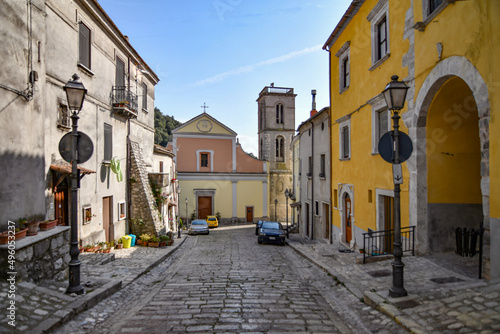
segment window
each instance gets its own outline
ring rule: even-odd
[[[116,63],[115,82],[115,86],[118,87],[124,88],[125,86],[125,64],[118,56],[116,59]]]
[[[341,93],[345,90],[350,86],[350,41],[348,41],[340,48],[336,55],[339,59],[339,92]]]
[[[163,161],[160,161],[159,164],[159,173],[163,173]]]
[[[334,208],[337,208],[338,206],[338,190],[336,189],[334,189],[333,194],[333,198]]]
[[[68,110],[67,105],[61,103],[59,104],[58,113],[58,119],[57,123],[58,127],[62,128],[63,129],[70,129],[70,115]]]
[[[276,155],[277,161],[284,161],[284,138],[280,136],[279,135],[276,139]]]
[[[308,177],[312,176],[313,164],[312,156],[311,155],[308,159],[308,171],[307,175]]]
[[[278,124],[282,124],[284,123],[283,116],[283,104],[277,104],[276,107],[276,123]]]
[[[124,201],[120,202],[118,202],[118,208],[119,220],[122,220],[126,218],[126,206]]]
[[[201,153],[200,160],[200,166],[203,167],[208,167],[208,163],[209,155],[208,153]]]
[[[389,18],[389,0],[380,0],[374,7],[367,17],[367,19],[371,24],[372,55],[372,65],[369,70],[373,70],[382,64],[390,55],[390,40],[389,29],[390,25]]]
[[[428,13],[429,15],[435,11],[443,2],[443,0],[427,0],[428,2]]]
[[[142,92],[143,96],[142,103],[142,109],[146,111],[147,111],[148,104],[147,101],[148,95],[147,84],[143,82],[142,85]]]
[[[390,123],[391,117],[384,98],[381,93],[368,101],[372,108],[372,154],[378,154],[378,144],[381,138],[386,132],[390,131]]]
[[[90,224],[92,219],[92,210],[90,206],[86,206],[82,208],[83,210],[83,225]]]
[[[389,131],[389,111],[387,110],[382,110],[377,112],[377,143],[383,135],[387,132]]]
[[[377,58],[376,59],[377,61],[383,58],[387,53],[387,28],[386,19],[385,17],[377,24],[376,28],[377,34],[377,41],[376,39],[377,47],[377,55],[376,53]]]
[[[91,32],[89,28],[81,22],[79,24],[79,63],[85,67],[90,70],[91,68]]]
[[[315,201],[315,214],[318,215],[319,215],[319,202],[317,201]]]
[[[340,145],[339,150],[340,148],[340,158],[341,160],[345,160],[350,159],[351,155],[350,150],[350,120],[341,123],[339,129],[340,133],[339,134],[340,138],[339,139]]]
[[[112,126],[108,124],[104,123],[104,160],[105,162],[109,162],[112,158]]]
[[[322,154],[320,157],[320,172],[319,176],[323,178],[324,178],[326,174],[325,172],[326,168],[325,169],[326,159],[325,154]]]

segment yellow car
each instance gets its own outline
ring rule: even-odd
[[[218,220],[216,216],[207,216],[206,220],[207,220],[209,228],[210,227],[218,227]]]

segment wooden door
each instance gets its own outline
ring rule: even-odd
[[[208,215],[212,215],[212,197],[206,196],[201,196],[199,197],[198,198],[198,218],[201,219],[206,219]]]
[[[345,215],[346,235],[346,242],[350,242],[352,238],[352,233],[351,212],[352,208],[351,204],[351,200],[348,194],[346,194],[344,198],[344,209]]]
[[[112,197],[103,197],[103,228],[105,232],[106,241],[109,242],[114,239],[114,233],[112,221]]]
[[[325,224],[325,231],[324,238],[330,239],[330,231],[331,225],[330,227],[329,205],[325,204],[323,204],[323,212],[322,212],[324,224]]]
[[[253,222],[253,209],[255,208],[251,207],[247,207],[246,210],[246,222]]]
[[[390,230],[394,228],[393,221],[393,198],[388,196],[383,196],[384,202],[384,213],[383,211],[384,219],[384,230]],[[384,236],[384,240],[383,251],[384,251],[388,253],[392,253],[394,238],[393,234],[390,235],[385,237]]]
[[[58,220],[58,225],[69,226],[68,215],[68,188],[58,188],[54,195],[55,213],[55,219]]]
[[[310,213],[309,204],[310,203],[306,203],[306,213],[305,211],[306,217],[306,236],[309,236],[309,232],[310,218],[309,211]]]

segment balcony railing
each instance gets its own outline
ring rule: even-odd
[[[128,117],[137,117],[138,103],[138,99],[137,95],[133,93],[126,87],[117,86],[113,86],[111,100],[112,100],[113,110]]]
[[[363,262],[365,264],[366,258],[370,257],[386,255],[392,254],[393,250],[394,236],[394,228],[389,230],[371,231],[363,233]],[[410,252],[415,256],[415,246],[414,248],[415,240],[415,226],[411,226],[407,227],[401,228],[401,246],[403,252]]]

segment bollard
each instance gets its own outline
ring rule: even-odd
[[[463,241],[462,233],[462,229],[460,227],[454,229],[455,233],[456,241],[456,254],[463,256],[463,251],[462,247]]]

